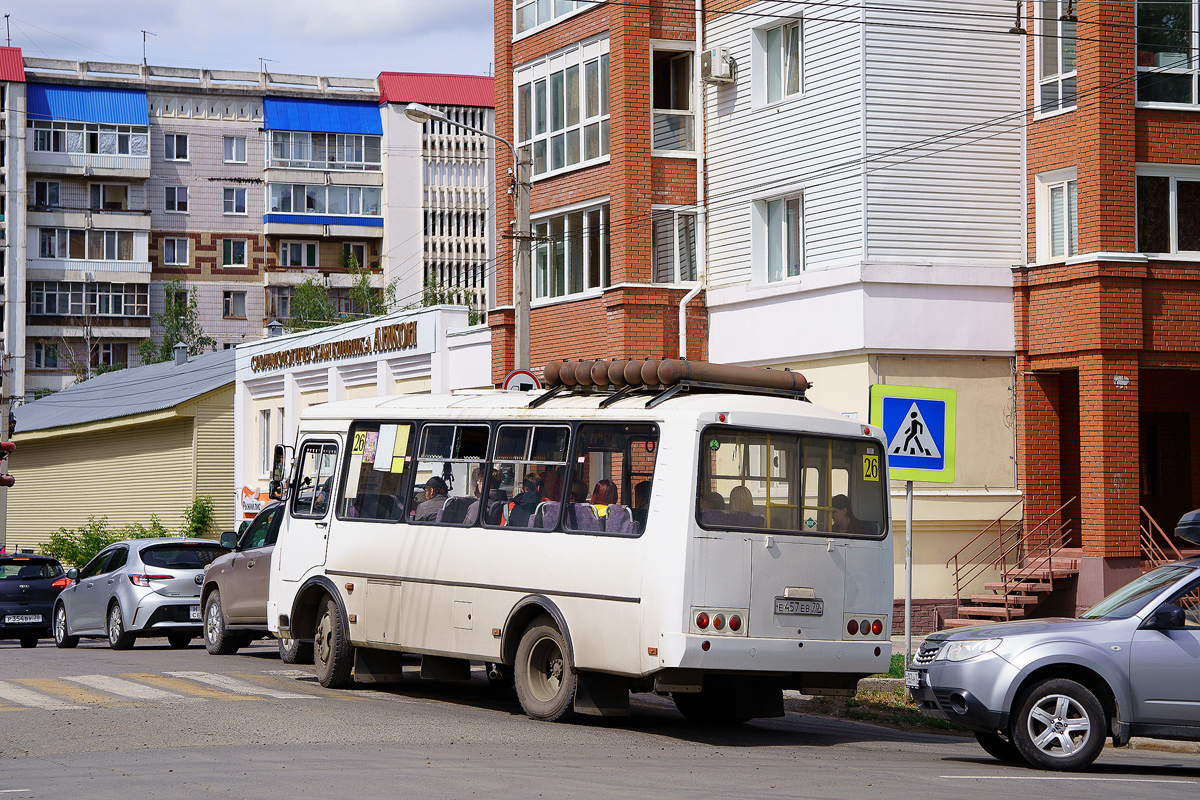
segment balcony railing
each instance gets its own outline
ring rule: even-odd
[[[26,163],[28,167],[59,167],[73,169],[81,169],[89,167],[102,170],[138,173],[148,177],[150,168],[150,156],[106,155],[72,152],[44,151],[34,150],[31,145],[26,152]]]

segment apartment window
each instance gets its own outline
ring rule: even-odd
[[[168,265],[185,266],[189,264],[189,238],[164,238],[163,242],[164,264]]]
[[[291,315],[290,305],[293,291],[291,286],[281,286],[277,287],[268,287],[266,295],[266,316],[275,319],[289,319]]]
[[[228,267],[245,267],[247,264],[246,256],[247,244],[246,240],[240,239],[222,239],[222,265]]]
[[[223,139],[224,163],[244,163],[247,161],[246,154],[246,137],[230,136],[225,136]]]
[[[34,205],[37,207],[57,207],[60,203],[60,183],[47,181],[35,181],[34,186]]]
[[[246,293],[243,291],[225,291],[223,294],[223,318],[228,319],[246,319],[246,303],[245,305]]]
[[[381,137],[376,135],[333,134],[287,131],[272,131],[270,143],[270,166],[313,169],[356,170],[376,171],[381,169]]]
[[[246,215],[246,194],[247,190],[243,188],[239,188],[225,187],[223,193],[223,208],[225,214]]]
[[[188,161],[188,138],[187,134],[166,133],[165,136],[165,159],[169,160]]]
[[[167,186],[165,189],[165,209],[168,212],[181,213],[188,213],[188,190],[186,186]]]
[[[375,187],[331,186],[321,185],[281,184],[271,183],[268,188],[268,203],[269,213],[281,213],[362,216],[378,216],[380,212],[380,189]]]
[[[60,259],[117,260],[133,260],[133,232],[92,229],[88,230],[41,228],[39,232],[39,258]]]
[[[91,362],[92,367],[104,366],[124,368],[128,363],[128,345],[124,343],[100,343],[92,347]]]
[[[128,210],[128,203],[129,187],[125,185],[113,184],[90,184],[90,208],[96,210]]]
[[[532,268],[533,272],[534,297],[539,299],[564,297],[607,286],[609,281],[609,259],[608,236],[609,204],[571,211],[534,221],[532,228],[536,239]]]
[[[596,0],[514,0],[514,32],[518,35],[549,24],[558,19],[595,6],[599,4]]]
[[[696,280],[696,218],[693,212],[683,212],[670,209],[656,209],[651,212],[652,249],[652,274],[655,283],[673,283]]]
[[[1053,174],[1038,177],[1038,199],[1040,220],[1038,226],[1039,239],[1038,246],[1039,260],[1074,256],[1078,253],[1077,230],[1077,184],[1072,170],[1069,175]]]
[[[1060,19],[1074,8],[1074,0],[1038,0],[1036,7],[1040,34],[1037,40],[1037,62],[1039,101],[1040,113],[1048,113],[1076,106],[1076,21]]]
[[[802,73],[802,48],[803,42],[801,21],[796,21],[766,30],[761,38],[765,60],[765,102],[770,103],[777,102],[800,94],[803,88]]]
[[[344,243],[343,248],[343,266],[350,269],[365,267],[366,261],[366,246],[362,243]]]
[[[269,475],[273,456],[273,448],[271,444],[271,408],[259,410],[259,421],[260,474],[264,479]]]
[[[33,130],[34,151],[43,152],[62,152],[86,154],[147,156],[148,129],[144,126],[124,126],[77,122],[29,120],[27,126]]]
[[[1138,248],[1139,252],[1159,254],[1200,251],[1200,171],[1183,175],[1137,175]]]
[[[517,98],[516,133],[519,146],[530,147],[533,159],[532,174],[538,176],[583,166],[607,156],[609,152],[608,39],[590,42],[522,68],[515,75]]]
[[[691,106],[692,82],[692,53],[680,52],[654,50],[652,72],[652,147],[657,150],[684,151],[694,151],[694,121]]]
[[[1196,104],[1196,62],[1193,54],[1200,43],[1195,32],[1198,0],[1167,1],[1157,0],[1137,0],[1137,100],[1141,102],[1178,104]]]
[[[279,262],[281,266],[310,268],[318,266],[318,245],[314,242],[290,242],[286,241],[280,243]]]
[[[58,365],[58,356],[59,352],[57,344],[53,344],[41,342],[35,342],[34,347],[34,369],[57,369]]]
[[[118,316],[149,317],[148,284],[94,283],[55,281],[30,281],[29,286],[29,301],[30,313],[36,315],[81,315],[114,317]]]
[[[767,282],[776,282],[799,276],[804,268],[803,209],[803,198],[799,195],[759,202],[756,206],[762,233],[758,239],[761,243],[763,256],[761,263],[765,264],[765,277]]]

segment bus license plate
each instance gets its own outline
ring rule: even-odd
[[[905,680],[905,687],[912,689],[919,689],[921,685],[920,676],[920,672],[912,670],[905,670],[904,676]]]
[[[34,615],[6,615],[3,621],[7,624],[34,623],[41,623],[43,619],[42,615],[38,614]]]
[[[775,597],[775,615],[809,615],[818,616],[823,615],[823,599],[802,599],[783,597]]]
[[[201,619],[200,606],[194,605],[189,607],[190,615],[190,619],[197,620]]]

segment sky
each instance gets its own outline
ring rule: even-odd
[[[142,62],[142,29],[157,35],[145,37],[147,57],[150,65],[253,71],[259,71],[259,57],[268,58],[267,71],[345,77],[375,77],[380,71],[490,74],[493,51],[491,0],[195,0],[12,0],[0,4],[0,13],[9,14],[11,44],[21,48],[24,56],[86,61]]]

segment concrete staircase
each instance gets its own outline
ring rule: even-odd
[[[1056,585],[1061,586],[1063,581],[1079,574],[1078,560],[1071,558],[1054,558],[1049,567],[1035,568],[1017,568],[1009,571],[1000,581],[984,583],[984,589],[992,594],[974,594],[961,599],[957,611],[957,617],[945,620],[944,624],[946,628],[969,626],[992,622],[1029,618],[1038,606],[1051,596]]]

